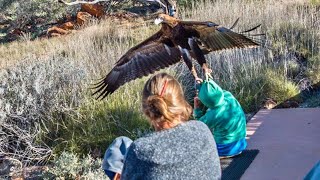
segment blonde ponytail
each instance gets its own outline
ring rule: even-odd
[[[146,112],[148,112],[147,116],[148,116],[152,119],[156,119],[163,118],[169,120],[173,119],[175,118],[174,114],[169,111],[167,104],[163,97],[162,97],[158,95],[152,95],[148,97],[146,102],[147,104],[146,109],[147,107]]]

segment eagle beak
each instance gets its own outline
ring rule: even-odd
[[[158,25],[164,21],[160,18],[156,18],[154,22],[157,26]]]

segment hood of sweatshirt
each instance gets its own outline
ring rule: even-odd
[[[214,108],[222,105],[225,103],[224,99],[224,95],[223,91],[213,80],[209,79],[209,81],[204,81],[201,85],[198,96],[200,100],[206,107],[210,108]]]

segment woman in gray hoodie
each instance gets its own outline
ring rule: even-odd
[[[205,124],[199,121],[188,121],[193,109],[185,100],[181,86],[173,77],[165,73],[161,73],[154,76],[147,81],[144,87],[143,91],[142,108],[144,113],[147,117],[154,128],[156,132],[149,134],[134,141],[128,149],[125,160],[123,169],[121,175],[121,179],[140,180],[146,179],[150,180],[177,179],[204,179],[212,180],[221,178],[221,172],[220,163],[215,142],[211,132]]]

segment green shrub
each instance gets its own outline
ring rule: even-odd
[[[108,179],[101,167],[102,163],[101,159],[92,159],[89,155],[83,158],[80,158],[76,155],[72,153],[62,152],[61,155],[56,158],[55,159],[52,163],[52,167],[48,167],[48,171],[43,172],[43,178],[46,179],[56,179],[61,180],[70,179],[78,179],[95,180],[99,180]]]
[[[15,25],[18,26],[25,25],[28,23],[36,23],[36,19],[39,18],[44,18],[44,20],[48,22],[61,18],[68,13],[70,13],[74,12],[77,8],[72,7],[63,5],[60,3],[48,0],[27,0],[22,3],[20,1],[16,0],[12,0],[8,1],[4,0],[0,0],[0,7],[1,13],[2,13],[8,17],[8,19],[12,20]]]
[[[308,61],[308,69],[306,73],[307,76],[310,80],[312,84],[316,84],[320,82],[320,55],[315,56],[311,57]]]
[[[296,98],[295,100],[299,100],[299,97],[296,96],[299,94],[299,89],[296,84],[291,81],[287,79],[285,75],[276,71],[269,69],[266,72],[264,82],[265,84],[263,90],[263,95],[267,98],[271,98],[280,103],[293,97],[297,97]]]

